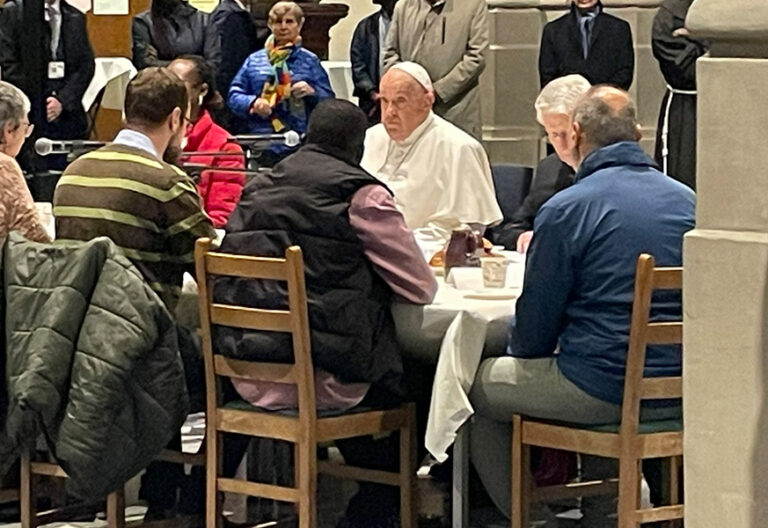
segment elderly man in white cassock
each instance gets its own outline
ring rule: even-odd
[[[369,129],[366,136],[364,156],[361,166],[388,186],[394,194],[396,205],[428,258],[443,246],[450,237],[452,230],[465,224],[482,233],[485,228],[501,221],[502,215],[496,199],[488,158],[481,144],[468,134],[432,112],[435,96],[429,76],[424,68],[414,62],[403,62],[393,66],[382,78],[380,88],[382,111],[382,123]]]

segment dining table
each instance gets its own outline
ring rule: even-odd
[[[392,310],[398,339],[405,355],[416,360],[435,364],[435,375],[424,443],[427,449],[437,462],[446,462],[448,449],[453,445],[452,524],[453,528],[466,528],[468,524],[469,429],[467,423],[474,412],[468,395],[481,362],[486,357],[497,356],[505,353],[509,323],[515,313],[516,300],[522,291],[525,262],[524,254],[502,251],[509,262],[505,286],[501,288],[484,288],[481,268],[462,268],[452,270],[448,277],[439,276],[437,293],[432,303],[427,305],[416,305],[403,302],[393,303]]]

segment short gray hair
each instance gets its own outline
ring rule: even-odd
[[[592,86],[583,76],[577,74],[573,74],[562,77],[556,79],[547,84],[541,91],[535,102],[536,116],[538,123],[542,123],[544,115],[561,114],[571,116],[576,105]]]
[[[587,142],[593,147],[599,148],[623,141],[637,141],[638,122],[636,105],[626,92],[609,86],[596,86],[591,89],[578,104],[574,110],[573,121],[580,125]],[[622,97],[617,103],[609,103],[611,92]]]
[[[30,102],[27,96],[19,89],[15,86],[7,82],[0,81],[0,133],[9,122],[14,127],[19,125],[22,119],[27,116],[31,108]]]
[[[269,24],[282,20],[285,15],[290,13],[294,15],[296,18],[297,23],[301,24],[304,19],[304,13],[301,7],[296,3],[292,1],[279,1],[273,5],[268,14],[268,20]]]

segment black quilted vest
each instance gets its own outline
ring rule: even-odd
[[[347,382],[377,382],[397,394],[401,393],[402,361],[396,340],[390,308],[392,293],[388,285],[378,276],[365,256],[362,245],[349,222],[348,209],[353,195],[364,186],[381,183],[358,166],[347,162],[315,145],[308,145],[277,165],[272,174],[254,179],[246,186],[238,206],[230,218],[221,250],[227,253],[281,257],[288,246],[299,245],[304,257],[313,361],[318,366]],[[288,362],[293,360],[290,335],[219,327],[215,333],[215,343],[220,353],[234,358]],[[286,284],[277,282],[226,278],[217,278],[214,289],[214,299],[218,302],[277,309],[286,307]]]

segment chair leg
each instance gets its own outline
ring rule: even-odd
[[[669,460],[669,489],[670,505],[679,505],[681,499],[679,490],[680,482],[681,457],[671,457]]]
[[[107,518],[107,524],[108,528],[125,528],[125,499],[124,490],[121,489],[108,495],[107,500],[106,512]]]
[[[417,506],[415,502],[416,447],[416,431],[415,408],[414,404],[408,404],[406,408],[407,416],[407,425],[400,430],[400,502],[401,528],[417,528]]]
[[[222,522],[220,513],[221,507],[221,498],[218,492],[217,480],[221,470],[222,460],[220,444],[222,440],[221,435],[216,431],[215,426],[207,427],[206,434],[206,507],[205,513],[206,519],[205,528],[221,528]]]
[[[295,485],[299,491],[300,497],[297,505],[298,509],[299,528],[316,528],[317,517],[316,508],[316,497],[317,477],[316,444],[304,441],[295,444],[295,449],[296,481]]]
[[[624,456],[620,458],[619,467],[619,493],[618,516],[618,528],[638,528],[635,512],[639,509],[640,505],[641,483],[640,460],[629,456]]]
[[[530,446],[524,445],[522,439],[522,419],[520,415],[514,415],[512,425],[511,460],[510,478],[511,490],[511,512],[510,523],[511,528],[527,528],[529,524],[529,515],[532,491],[532,477],[530,473]]]
[[[24,449],[21,456],[20,487],[20,506],[21,528],[36,528],[36,522],[35,499],[33,492],[34,487],[33,482],[34,476],[31,471],[31,455],[29,449]]]

